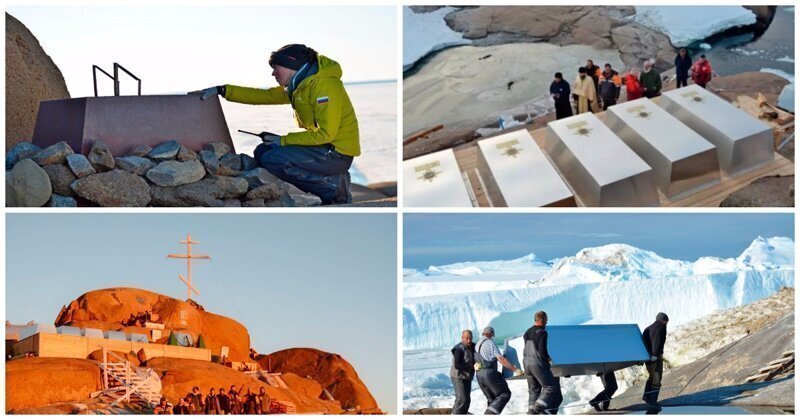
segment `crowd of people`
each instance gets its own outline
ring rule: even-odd
[[[166,398],[162,398],[154,410],[154,414],[178,414],[182,415],[193,414],[207,414],[211,415],[222,414],[269,414],[271,400],[262,386],[257,394],[248,389],[245,393],[241,393],[241,389],[237,389],[235,385],[231,385],[227,393],[223,387],[216,389],[212,387],[205,396],[200,392],[200,388],[195,386],[190,393],[179,399],[176,405],[170,404]]]
[[[494,341],[495,331],[491,326],[484,328],[481,339],[474,344],[471,330],[462,330],[461,341],[451,351],[453,359],[450,374],[455,393],[455,400],[451,414],[469,414],[471,399],[472,380],[477,376],[478,385],[487,399],[487,407],[483,415],[499,415],[510,400],[512,395],[506,380],[498,369],[498,363],[514,373],[516,377],[526,376],[528,388],[528,414],[557,414],[563,399],[559,377],[554,376],[551,367],[552,359],[548,351],[547,312],[539,311],[534,316],[534,324],[524,333],[523,368],[517,367],[503,355]],[[642,399],[648,407],[648,411],[659,411],[658,397],[663,369],[663,355],[667,332],[668,315],[659,312],[654,323],[646,328],[642,334],[642,341],[650,357],[644,364],[649,376],[644,388]],[[597,411],[608,411],[612,397],[618,388],[614,370],[597,373],[604,388],[588,403]]]
[[[602,68],[589,59],[586,64],[578,69],[578,75],[572,84],[564,80],[562,72],[555,73],[553,81],[550,86],[550,94],[555,103],[556,120],[587,112],[599,112],[619,103],[621,90],[624,84],[628,102],[642,97],[651,98],[660,96],[663,87],[661,73],[655,69],[651,60],[644,61],[642,71],[632,68],[622,76],[610,63],[605,63]],[[676,79],[677,87],[687,86],[690,76],[693,83],[705,88],[714,75],[711,65],[704,54],[694,62],[686,49],[681,48],[675,58]]]

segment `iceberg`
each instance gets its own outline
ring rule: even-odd
[[[408,6],[404,6],[403,11],[403,71],[411,68],[416,62],[432,52],[451,46],[470,44],[471,41],[463,38],[460,33],[454,31],[445,23],[444,16],[457,9],[450,7],[444,7],[428,13],[416,13]]]
[[[649,28],[666,34],[674,47],[686,47],[694,42],[703,40],[713,35],[724,31],[730,28],[751,25],[756,23],[756,16],[752,11],[740,6],[636,6],[635,21]]]

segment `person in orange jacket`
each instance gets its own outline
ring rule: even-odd
[[[704,54],[700,56],[700,57],[691,68],[693,82],[701,87],[705,88],[707,83],[711,80],[713,72],[710,62],[707,60]]]
[[[630,101],[641,98],[643,95],[643,91],[641,86],[639,82],[638,72],[635,68],[631,68],[627,74],[624,77],[626,89],[627,100]]]
[[[619,100],[621,89],[621,79],[617,71],[613,70],[610,63],[606,63],[604,66],[604,70],[599,77],[599,83],[598,88],[599,96],[602,101],[603,106],[602,110],[606,110],[609,106],[615,105]]]

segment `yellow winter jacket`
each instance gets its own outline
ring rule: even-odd
[[[263,104],[291,104],[299,127],[306,131],[294,132],[281,136],[281,144],[311,146],[331,143],[337,152],[354,157],[360,155],[359,130],[355,112],[341,80],[342,72],[340,65],[335,61],[318,54],[318,71],[300,82],[290,98],[284,87],[279,86],[268,89],[251,88],[232,85],[226,85],[225,99],[233,102],[258,105]]]

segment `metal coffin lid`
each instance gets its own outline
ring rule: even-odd
[[[197,152],[208,142],[224,142],[234,149],[226,121],[218,98],[214,96],[202,102],[197,95],[153,95],[149,96],[128,96],[94,97],[41,101],[39,107],[32,143],[43,148],[65,140],[76,153],[88,154],[94,141],[101,140],[107,144],[114,156],[125,156],[134,146],[145,144],[152,147],[169,140],[174,140]]]
[[[403,199],[404,205],[412,207],[472,207],[472,202],[470,198],[453,151],[449,149],[407,160],[403,162]]]
[[[747,137],[765,131],[771,131],[770,126],[751,116],[720,97],[697,85],[692,85],[665,92],[661,95],[675,104],[700,117],[726,137],[733,140]]]
[[[617,370],[640,364],[649,359],[649,354],[645,348],[641,336],[641,332],[636,324],[610,324],[601,325],[547,326],[548,336],[548,350],[552,359],[551,367],[555,376],[593,375],[601,372]],[[520,336],[506,341],[506,353],[510,356],[516,357],[519,361],[523,360],[524,339]]]
[[[493,180],[500,192],[507,206],[530,207],[545,206],[572,198],[573,194],[526,129],[516,131],[479,141],[478,146],[482,157]]]
[[[608,185],[621,180],[650,170],[651,168],[593,114],[585,113],[579,115],[548,123],[548,125],[572,154],[591,175],[600,186]]]
[[[20,340],[27,338],[36,334],[41,333],[57,334],[58,332],[57,328],[52,324],[32,324],[34,325],[27,326],[20,331],[19,336]]]
[[[719,181],[719,163],[715,146],[650,100],[644,98],[609,107],[603,121],[633,150],[653,168],[658,186],[666,196],[673,197]]]

